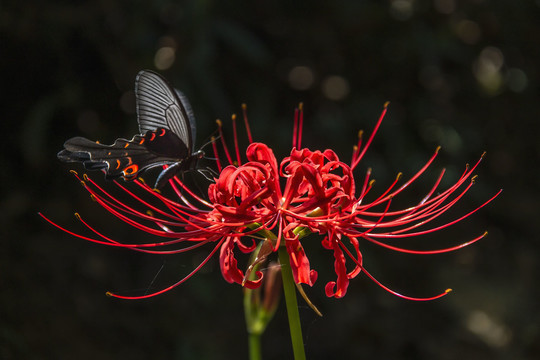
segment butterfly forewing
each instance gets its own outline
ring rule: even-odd
[[[158,74],[150,71],[140,71],[137,77],[135,88],[137,112],[140,132],[141,134],[161,128],[167,129],[173,132],[183,143],[190,153],[193,147],[191,124],[192,118],[191,109],[183,103],[177,95],[175,90]]]

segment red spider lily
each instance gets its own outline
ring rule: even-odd
[[[482,158],[472,167],[468,166],[454,185],[435,194],[444,174],[443,170],[432,187],[418,204],[402,210],[391,210],[392,199],[422,175],[435,159],[439,148],[419,171],[398,187],[401,173],[387,190],[371,202],[365,204],[364,199],[372,188],[371,170],[368,170],[357,191],[353,173],[374,138],[387,110],[387,103],[374,129],[363,147],[361,133],[350,164],[343,163],[332,150],[314,151],[301,147],[303,114],[301,106],[296,110],[291,154],[278,164],[271,149],[265,144],[253,142],[244,107],[243,112],[249,143],[246,152],[247,162],[242,163],[237,136],[235,115],[233,121],[235,161],[231,157],[218,121],[223,153],[228,165],[224,166],[219,159],[217,141],[213,143],[219,175],[209,187],[207,200],[193,192],[177,176],[169,180],[169,186],[175,193],[174,199],[153,189],[140,180],[133,181],[151,199],[145,199],[118,182],[114,183],[137,202],[139,206],[130,206],[112,195],[88,177],[75,175],[96,202],[121,220],[145,232],[163,239],[158,242],[125,244],[116,241],[99,232],[77,215],[78,219],[94,233],[96,237],[89,237],[74,233],[44,218],[66,232],[93,242],[156,254],[172,254],[185,252],[210,243],[214,247],[200,265],[179,282],[159,291],[141,296],[129,297],[108,293],[118,298],[144,298],[160,294],[177,286],[192,276],[219,250],[221,272],[226,280],[251,288],[259,287],[264,274],[257,272],[254,280],[247,280],[252,268],[281,246],[285,246],[289,256],[295,282],[312,286],[317,278],[317,272],[312,269],[301,240],[305,236],[311,233],[322,234],[322,247],[333,252],[336,280],[325,284],[326,295],[339,298],[345,295],[350,280],[362,272],[386,290],[404,298],[415,300],[429,300],[444,296],[449,290],[433,297],[415,298],[399,294],[378,282],[363,266],[359,240],[363,239],[392,250],[411,254],[433,254],[453,251],[473,243],[484,237],[487,233],[454,247],[425,251],[404,249],[384,241],[399,238],[408,238],[432,233],[450,226],[466,218],[493,200],[500,192],[472,211],[443,225],[431,226],[432,222],[457,203],[475,182],[473,173]],[[235,252],[252,253],[256,248],[256,239],[263,239],[264,243],[245,272],[239,268]]]

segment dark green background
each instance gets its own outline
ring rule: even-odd
[[[10,1],[0,4],[0,44],[2,144],[2,173],[0,273],[0,359],[247,359],[241,288],[223,281],[216,258],[191,280],[174,291],[148,301],[119,301],[105,297],[105,290],[144,292],[163,264],[156,285],[165,285],[187,274],[208,250],[176,257],[151,256],[90,244],[56,230],[37,217],[38,210],[69,228],[82,230],[72,214],[78,211],[101,230],[121,241],[149,239],[111,218],[93,202],[55,156],[65,140],[77,134],[108,143],[120,136],[130,138],[137,130],[132,96],[133,80],[139,69],[153,69],[156,50],[174,39],[177,60],[163,74],[190,98],[198,121],[199,145],[215,130],[214,119],[226,119],[246,101],[255,138],[272,146],[280,157],[290,150],[293,108],[300,100],[305,103],[304,145],[314,149],[331,148],[348,161],[358,129],[371,130],[385,101],[391,101],[388,115],[357,176],[371,165],[377,182],[374,193],[384,190],[398,171],[411,175],[439,144],[444,147],[432,170],[395,203],[404,206],[416,203],[445,165],[448,170],[446,186],[456,179],[466,162],[474,162],[485,149],[489,154],[478,170],[479,182],[446,219],[450,220],[480,204],[502,187],[505,191],[494,203],[459,226],[405,245],[438,248],[468,240],[488,229],[489,237],[457,253],[425,257],[395,253],[362,243],[365,267],[385,284],[408,295],[429,296],[451,286],[455,291],[442,300],[425,303],[405,301],[385,292],[362,274],[352,281],[345,299],[326,299],[323,285],[332,278],[333,255],[321,248],[315,236],[305,249],[321,279],[307,293],[325,315],[320,319],[301,302],[301,311],[307,355],[311,359],[534,359],[540,352],[538,269],[539,233],[538,218],[540,10],[539,1],[469,0],[331,1]],[[263,340],[265,359],[292,358],[284,307],[280,307]],[[338,101],[328,99],[321,90],[326,78],[337,75],[347,80],[350,92]],[[315,76],[312,85],[303,91],[292,88],[288,76],[296,66],[307,66]]]

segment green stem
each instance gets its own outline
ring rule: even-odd
[[[262,360],[261,349],[261,333],[255,332],[250,332],[249,335],[249,359],[252,360]]]
[[[288,316],[291,338],[293,348],[294,358],[296,360],[305,360],[306,358],[304,348],[301,326],[296,295],[296,288],[291,268],[288,254],[286,250],[285,246],[280,246],[278,252],[279,259],[281,264],[281,271],[283,280],[284,292]]]

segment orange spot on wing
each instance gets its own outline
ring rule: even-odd
[[[158,135],[160,136],[164,136],[166,132],[166,130],[162,128],[161,130],[161,134]]]
[[[123,171],[124,176],[130,176],[134,174],[138,171],[138,165],[134,164],[125,168]]]
[[[117,163],[116,169],[118,169],[120,166],[121,165],[120,160],[117,159],[116,161]]]

